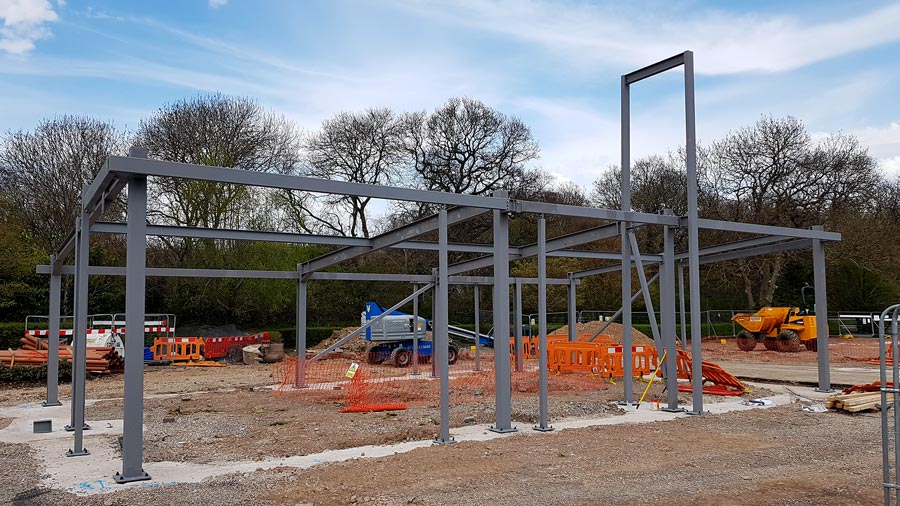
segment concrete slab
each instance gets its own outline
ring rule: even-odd
[[[91,455],[69,458],[63,456],[71,444],[66,432],[56,431],[51,434],[31,434],[31,420],[40,417],[67,418],[69,407],[43,408],[36,405],[0,409],[0,416],[11,416],[17,419],[7,428],[0,432],[0,441],[24,443],[32,446],[45,466],[43,484],[50,488],[66,490],[81,495],[97,494],[130,488],[151,488],[178,483],[196,483],[215,476],[234,473],[246,473],[278,467],[290,467],[305,469],[327,462],[339,462],[353,459],[386,457],[432,446],[432,440],[411,441],[388,445],[371,445],[339,450],[332,450],[309,455],[254,461],[230,461],[205,464],[178,462],[147,462],[143,469],[151,475],[152,480],[121,485],[115,483],[111,477],[120,467],[120,455],[116,439],[121,433],[121,420],[91,422],[97,429],[85,433],[85,447],[89,449]],[[558,430],[600,426],[662,422],[688,416],[684,413],[672,413],[654,410],[649,403],[638,408],[629,406],[623,416],[554,420],[552,425]],[[489,431],[487,425],[473,425],[454,429],[451,433],[457,442],[474,441],[486,441],[506,437],[541,437],[544,433],[531,430],[531,425],[519,426],[519,432],[500,434]],[[746,406],[741,398],[730,398],[715,402],[705,404],[711,415],[733,411],[767,408]],[[775,406],[792,403],[790,393],[768,384],[769,389],[779,391],[777,395],[770,398]],[[799,390],[804,387],[792,387]]]

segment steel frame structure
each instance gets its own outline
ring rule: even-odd
[[[50,274],[50,333],[59,328],[61,275],[75,275],[75,329],[82,328],[87,314],[88,275],[126,276],[126,328],[143,329],[146,276],[225,278],[289,279],[297,282],[296,310],[298,361],[296,386],[304,386],[307,284],[312,281],[345,280],[413,283],[414,293],[396,305],[412,300],[417,314],[419,294],[433,287],[437,371],[441,387],[441,429],[436,444],[453,443],[449,430],[448,364],[446,352],[449,284],[474,284],[477,304],[479,286],[492,286],[495,335],[503,342],[510,333],[510,286],[514,287],[516,315],[521,315],[521,283],[538,284],[540,349],[546,350],[546,286],[554,284],[567,286],[570,341],[575,339],[576,287],[584,277],[621,271],[622,286],[625,365],[631,361],[631,301],[641,294],[650,302],[649,284],[659,278],[661,322],[658,345],[667,352],[665,364],[669,409],[678,410],[675,367],[675,317],[676,267],[683,322],[685,310],[683,267],[687,262],[694,377],[701,375],[699,265],[809,246],[813,250],[817,309],[827,314],[825,295],[825,241],[840,241],[840,235],[820,229],[795,229],[698,218],[694,102],[693,54],[689,51],[622,76],[622,210],[613,210],[510,199],[508,193],[499,191],[490,196],[465,195],[152,160],[144,148],[132,148],[127,157],[111,156],[94,181],[83,189],[82,212],[72,233],[47,265],[38,266],[37,273]],[[151,225],[147,223],[147,177],[191,179],[288,190],[429,203],[440,207],[438,214],[368,239],[258,231]],[[630,85],[679,66],[684,66],[688,192],[688,216],[679,217],[666,210],[657,215],[632,211],[630,205]],[[293,271],[230,270],[150,268],[146,267],[146,237],[150,236],[226,239],[340,246],[337,250],[301,264]],[[143,330],[126,339],[124,422],[121,471],[114,478],[121,483],[150,478],[142,469],[143,373]],[[437,251],[437,265],[432,275],[323,272],[341,262],[386,248]],[[83,444],[84,417],[85,341],[75,338],[71,429],[75,435],[71,456],[88,454]],[[509,353],[494,353],[496,390],[494,432],[512,432]],[[126,234],[126,267],[90,266],[88,260],[90,233]],[[448,227],[488,212],[493,216],[493,244],[464,244],[448,242]],[[546,278],[547,256],[620,260],[620,264],[572,273],[562,280]],[[510,213],[539,214],[537,243],[528,246],[510,247],[508,233]],[[606,224],[547,240],[545,215],[596,219]],[[639,252],[630,229],[639,226],[661,226],[664,230],[664,250],[656,255]],[[758,235],[746,240],[699,249],[699,229],[726,230]],[[819,389],[829,391],[827,321],[818,320]],[[540,420],[534,430],[551,430],[547,405],[546,353],[540,355]],[[125,223],[98,222],[100,216],[127,186],[127,218]],[[537,256],[537,278],[509,278],[509,261]],[[59,404],[53,357],[58,356],[57,341],[50,338],[51,373],[48,377],[46,406]],[[619,236],[621,251],[586,251],[571,248]],[[674,252],[674,229],[688,229],[688,252]],[[483,256],[452,265],[448,264],[448,251],[475,253]],[[693,413],[703,413],[701,381],[694,381]],[[641,289],[632,296],[631,268],[639,269]],[[642,271],[646,265],[660,265],[660,272],[648,281]],[[467,271],[492,267],[493,276],[463,276]],[[624,404],[633,403],[631,382],[625,381]],[[434,230],[439,234],[436,242],[415,239]],[[74,266],[64,263],[75,252]],[[520,327],[515,339],[522,340]]]

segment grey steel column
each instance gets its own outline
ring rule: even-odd
[[[419,323],[419,308],[418,306],[419,298],[416,294],[413,299],[413,349],[412,353],[413,361],[413,371],[410,375],[419,375],[418,368],[419,354],[418,356],[419,340],[419,331],[418,327]],[[419,289],[417,285],[413,283],[413,294]],[[477,367],[477,351],[476,349],[476,369]]]
[[[553,427],[549,425],[548,402],[548,359],[547,336],[546,263],[546,228],[545,217],[541,215],[538,222],[538,303],[539,337],[538,351],[539,355],[539,425],[532,427],[538,431],[552,431]]]
[[[569,280],[567,301],[568,307],[568,341],[573,342],[578,340],[577,331],[576,306],[576,287],[575,278],[573,277],[573,273],[568,273]]]
[[[61,294],[61,275],[51,273],[50,280],[49,307],[48,361],[47,372],[47,393],[46,400],[41,404],[44,406],[60,406],[58,395],[59,357],[59,338]],[[51,258],[51,265],[55,266],[56,262],[56,258],[54,254]]]
[[[679,302],[680,310],[680,315],[679,320],[680,324],[681,346],[683,350],[687,350],[686,336],[687,331],[686,318],[685,301],[684,278],[684,265],[682,261],[678,261],[677,265],[678,275]]]
[[[658,365],[664,368],[667,398],[668,404],[667,411],[678,411],[677,368],[677,360],[675,316],[675,289],[674,230],[668,226],[664,226],[664,243],[662,273],[660,280],[661,339],[665,350],[666,358],[665,362]],[[665,214],[672,214],[671,210],[666,210]]]
[[[478,284],[473,284],[474,298],[474,302],[475,324],[474,329],[476,337],[475,350],[475,370],[480,371],[480,353],[481,349],[480,328],[480,289]]]
[[[495,366],[495,425],[488,429],[494,432],[511,432],[517,430],[512,427],[511,414],[510,360],[508,350],[509,330],[509,257],[508,212],[496,210],[493,213],[494,276],[493,297],[494,338],[495,342],[494,354]],[[508,192],[494,192],[494,197],[508,197]]]
[[[699,245],[698,220],[698,186],[696,156],[696,136],[693,52],[685,51],[684,57],[685,106],[686,122],[686,156],[687,176],[688,224],[689,294],[690,301],[692,353],[693,397],[693,407],[692,414],[703,414],[702,373],[702,362],[700,300]]]
[[[76,296],[73,329],[73,352],[72,375],[73,379],[72,394],[72,419],[70,425],[67,429],[74,432],[74,443],[73,448],[67,451],[66,456],[80,456],[90,454],[83,446],[83,431],[90,428],[85,424],[86,345],[86,337],[88,302],[89,229],[87,215],[83,213],[77,224],[78,229],[76,249]]]
[[[434,442],[438,444],[447,444],[455,442],[449,432],[449,375],[448,352],[449,339],[448,332],[448,300],[449,296],[448,287],[449,278],[448,261],[448,225],[446,208],[442,208],[439,212],[439,223],[438,227],[439,235],[439,262],[435,303],[435,319],[433,331],[435,360],[440,371],[440,434]]]
[[[123,427],[122,460],[122,472],[114,475],[116,483],[124,483],[151,479],[142,467],[144,374],[143,353],[145,336],[146,244],[147,178],[140,176],[133,176],[128,183],[126,268],[126,314],[124,422]]]
[[[305,376],[305,372],[307,365],[307,360],[306,356],[307,348],[307,281],[302,274],[297,283],[296,306],[296,359],[294,385],[295,388],[306,388]],[[298,272],[300,267],[298,264]]]
[[[515,371],[520,372],[524,369],[522,349],[522,285],[518,277],[514,282],[514,316],[515,326],[513,330],[514,339],[514,343]]]
[[[658,324],[656,319],[655,310],[649,287],[643,267],[643,263],[640,257],[641,253],[637,243],[636,237],[633,232],[629,232],[629,237],[635,264],[635,269],[637,273],[651,329],[651,333],[657,350],[661,350],[661,342]]]
[[[814,272],[815,312],[816,316],[818,373],[819,385],[817,390],[823,392],[831,392],[830,375],[829,336],[826,276],[825,243],[815,238],[812,242]],[[816,226],[813,230],[823,230],[822,226]]]
[[[622,256],[622,318],[623,368],[624,372],[623,385],[623,404],[631,405],[633,401],[632,344],[632,325],[631,272],[632,258],[628,236],[629,223],[623,220],[620,224]],[[630,92],[626,77],[622,75],[621,88],[621,206],[623,211],[627,212],[631,211],[630,166]]]

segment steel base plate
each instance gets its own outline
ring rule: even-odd
[[[147,473],[142,470],[141,473],[136,476],[132,476],[126,477],[119,473],[115,473],[113,477],[114,481],[119,484],[123,484],[138,481],[143,481],[150,480],[151,476]]]

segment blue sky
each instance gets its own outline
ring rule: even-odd
[[[543,148],[539,165],[559,176],[586,185],[619,157],[619,75],[689,48],[696,53],[698,134],[702,142],[710,142],[767,114],[798,116],[816,136],[841,131],[857,135],[890,174],[900,172],[900,3],[865,1],[819,2],[553,2],[541,0],[489,1],[285,1],[213,0],[148,1],[100,0],[0,0],[0,131],[33,128],[40,119],[62,113],[88,114],[130,129],[164,103],[197,93],[218,91],[252,97],[310,130],[338,111],[386,105],[397,110],[433,109],[452,96],[471,96],[526,121]],[[683,142],[682,73],[674,71],[633,88],[633,155],[663,153]]]

